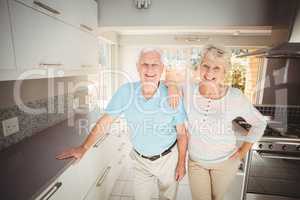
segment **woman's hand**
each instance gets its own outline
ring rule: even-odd
[[[179,104],[180,97],[181,93],[179,88],[178,85],[180,85],[184,80],[185,74],[184,76],[185,72],[186,71],[182,70],[170,69],[166,71],[166,78],[165,83],[168,88],[168,102],[171,108],[176,109]]]
[[[77,163],[82,157],[83,157],[87,150],[85,147],[81,146],[80,145],[79,147],[68,149],[64,151],[60,154],[56,156],[56,159],[63,160],[61,159],[75,158]]]
[[[241,160],[244,158],[245,158],[245,157],[247,154],[247,152],[245,152],[240,149],[239,149],[229,158],[232,160],[238,159]]]
[[[178,87],[175,85],[169,85],[168,88],[168,102],[171,108],[175,109],[179,105],[180,95],[179,90],[178,92]]]
[[[244,157],[245,159],[245,157],[251,148],[253,144],[248,142],[244,142],[241,146],[241,147],[229,158],[233,160],[238,158],[238,159],[242,160]]]

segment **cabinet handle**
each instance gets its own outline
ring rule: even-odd
[[[52,8],[49,6],[39,1],[37,1],[35,0],[33,3],[38,6],[54,14],[58,14],[57,15],[61,14],[59,11],[53,8]]]
[[[93,31],[93,28],[90,27],[86,25],[82,24],[80,24],[80,27],[85,29],[89,31]]]
[[[96,148],[98,148],[103,141],[109,136],[109,133],[106,133],[104,136],[99,139],[93,147]]]
[[[274,154],[262,153],[258,154],[263,158],[277,159],[290,160],[300,160],[300,157],[296,156],[282,156]]]
[[[54,183],[56,184],[48,190],[39,200],[49,200],[56,192],[62,185],[62,182],[56,182],[58,183]]]
[[[106,168],[106,169],[100,178],[97,182],[96,187],[100,187],[104,181],[106,177],[111,169],[110,165],[109,167]]]
[[[57,66],[62,66],[62,64],[60,63],[41,63],[40,62],[39,67],[47,67],[51,66],[51,67],[55,66],[59,67]]]

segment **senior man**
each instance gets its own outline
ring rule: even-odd
[[[167,104],[168,92],[166,87],[162,81],[160,81],[164,67],[160,50],[156,49],[143,49],[140,53],[137,64],[137,69],[140,77],[140,81],[127,83],[121,86],[113,96],[105,110],[105,114],[101,117],[83,144],[78,147],[67,150],[56,157],[59,159],[74,157],[79,160],[113,122],[115,118],[123,114],[129,127],[130,133],[130,138],[133,148],[130,154],[134,164],[134,194],[135,200],[150,200],[152,195],[152,187],[155,179],[157,180],[160,199],[168,199],[172,200],[176,198],[178,182],[182,179],[185,174],[185,163],[187,144],[187,132],[184,123],[186,120],[186,115],[181,101],[177,109],[173,109]]]

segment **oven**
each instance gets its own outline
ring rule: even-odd
[[[261,141],[254,144],[254,145],[247,157],[243,187],[242,199],[245,200],[300,200],[300,140],[295,138],[291,139],[274,138],[270,137],[264,137]]]

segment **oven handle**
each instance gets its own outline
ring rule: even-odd
[[[300,160],[300,157],[294,156],[284,156],[273,154],[263,153],[259,153],[259,155],[263,158],[279,159],[292,160]]]

